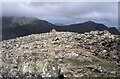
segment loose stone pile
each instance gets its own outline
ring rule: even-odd
[[[0,77],[3,78],[11,77],[20,78],[34,78],[38,77],[42,78],[49,77],[56,77],[58,78],[62,74],[66,77],[113,77],[117,77],[120,75],[118,70],[120,65],[120,37],[119,35],[114,35],[105,30],[106,31],[92,31],[84,34],[80,34],[72,32],[57,32],[54,30],[50,31],[52,32],[39,34],[34,34],[22,37],[19,37],[15,39],[5,40],[0,42],[1,47],[0,56]]]

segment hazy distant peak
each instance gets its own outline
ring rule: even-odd
[[[95,22],[90,20],[85,22],[83,23],[95,23]]]

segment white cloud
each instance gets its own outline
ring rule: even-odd
[[[118,2],[120,0],[1,0],[4,2]]]
[[[102,22],[107,25],[113,26],[117,26],[118,9],[117,2],[32,2],[28,1],[30,2],[4,2],[2,5],[2,9],[3,9],[2,11],[3,15],[12,16],[26,16],[39,17],[44,19],[48,19],[46,20],[53,22],[57,21],[58,23],[59,19],[64,21],[63,23],[70,21],[70,23],[72,23],[71,19],[75,20],[72,22],[84,21],[89,20],[93,20],[98,22]],[[53,17],[52,18],[52,19],[49,18]],[[69,21],[66,21],[67,20]]]

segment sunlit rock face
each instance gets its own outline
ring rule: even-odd
[[[11,77],[12,78],[41,78],[52,77],[58,78],[63,74],[64,77],[70,77],[68,78],[79,77],[117,77],[120,75],[118,70],[119,68],[120,54],[120,36],[118,35],[114,35],[105,30],[106,31],[93,31],[82,34],[71,32],[58,32],[55,30],[53,30],[47,33],[38,34],[34,34],[26,36],[8,40],[1,41],[0,44],[1,48],[0,55],[0,77],[3,78]]]

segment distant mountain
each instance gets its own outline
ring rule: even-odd
[[[59,23],[54,23],[54,25],[61,26],[65,26],[65,24]]]
[[[46,21],[37,19],[38,18],[33,18],[19,17],[2,17],[2,24],[3,28],[2,29],[3,39],[8,39],[17,37],[22,36],[28,35],[31,34],[40,33],[47,32],[51,30],[56,26]]]
[[[102,24],[96,23],[92,21],[88,21],[83,23],[75,24],[68,25],[64,26],[58,26],[54,24],[48,22],[44,20],[41,20],[37,18],[28,17],[30,18],[24,17],[2,17],[2,40],[10,39],[13,38],[23,36],[29,35],[30,34],[43,33],[51,31],[52,29],[56,29],[58,31],[63,31],[76,32],[81,33],[97,30],[107,30],[113,34],[120,34],[118,30],[115,27],[109,28],[106,26]]]
[[[67,25],[69,26],[65,29],[68,31],[76,32],[81,33],[92,31],[99,30],[100,31],[104,30],[108,30],[110,33],[115,34],[119,34],[119,32],[115,27],[111,27],[109,28],[103,24],[92,22],[94,21],[85,21],[87,22],[77,24]]]

